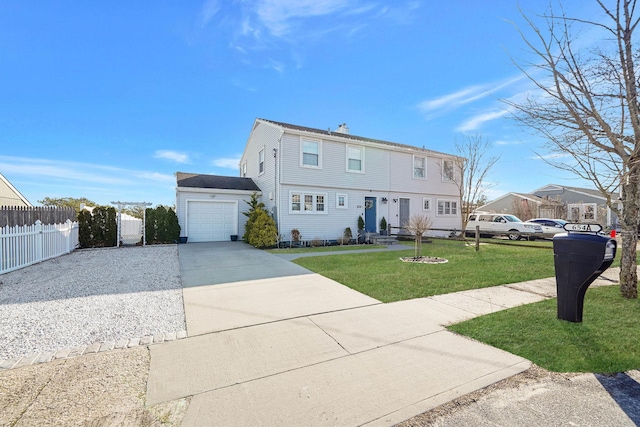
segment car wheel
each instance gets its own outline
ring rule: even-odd
[[[518,234],[508,234],[509,241],[510,240],[515,240],[513,241],[519,240],[523,237],[522,236]],[[517,233],[517,230],[509,230],[510,233],[513,232]]]

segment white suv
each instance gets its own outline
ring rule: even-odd
[[[528,237],[533,240],[535,235],[541,236],[543,231],[540,225],[531,223],[525,223],[515,216],[508,214],[496,214],[480,212],[471,213],[465,230],[467,238],[475,236],[476,226],[479,226],[481,236],[491,237],[497,235],[505,235],[511,240],[518,240]]]

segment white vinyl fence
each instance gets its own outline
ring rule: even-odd
[[[19,269],[32,264],[52,258],[71,252],[77,247],[79,242],[78,229],[78,223],[68,220],[62,224],[52,224],[44,225],[38,220],[34,225],[7,227],[0,228],[0,274]]]

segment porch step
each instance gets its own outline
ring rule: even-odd
[[[373,234],[372,233],[369,237],[371,242],[374,244],[384,245],[388,245],[397,244],[398,240],[393,236],[383,236],[377,233]]]

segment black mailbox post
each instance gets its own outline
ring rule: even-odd
[[[584,296],[590,284],[611,265],[615,257],[617,244],[615,240],[608,237],[596,234],[603,229],[600,225],[566,224],[565,228],[568,232],[555,235],[553,239],[554,259],[557,290],[557,310],[559,319],[574,322],[582,322]]]

